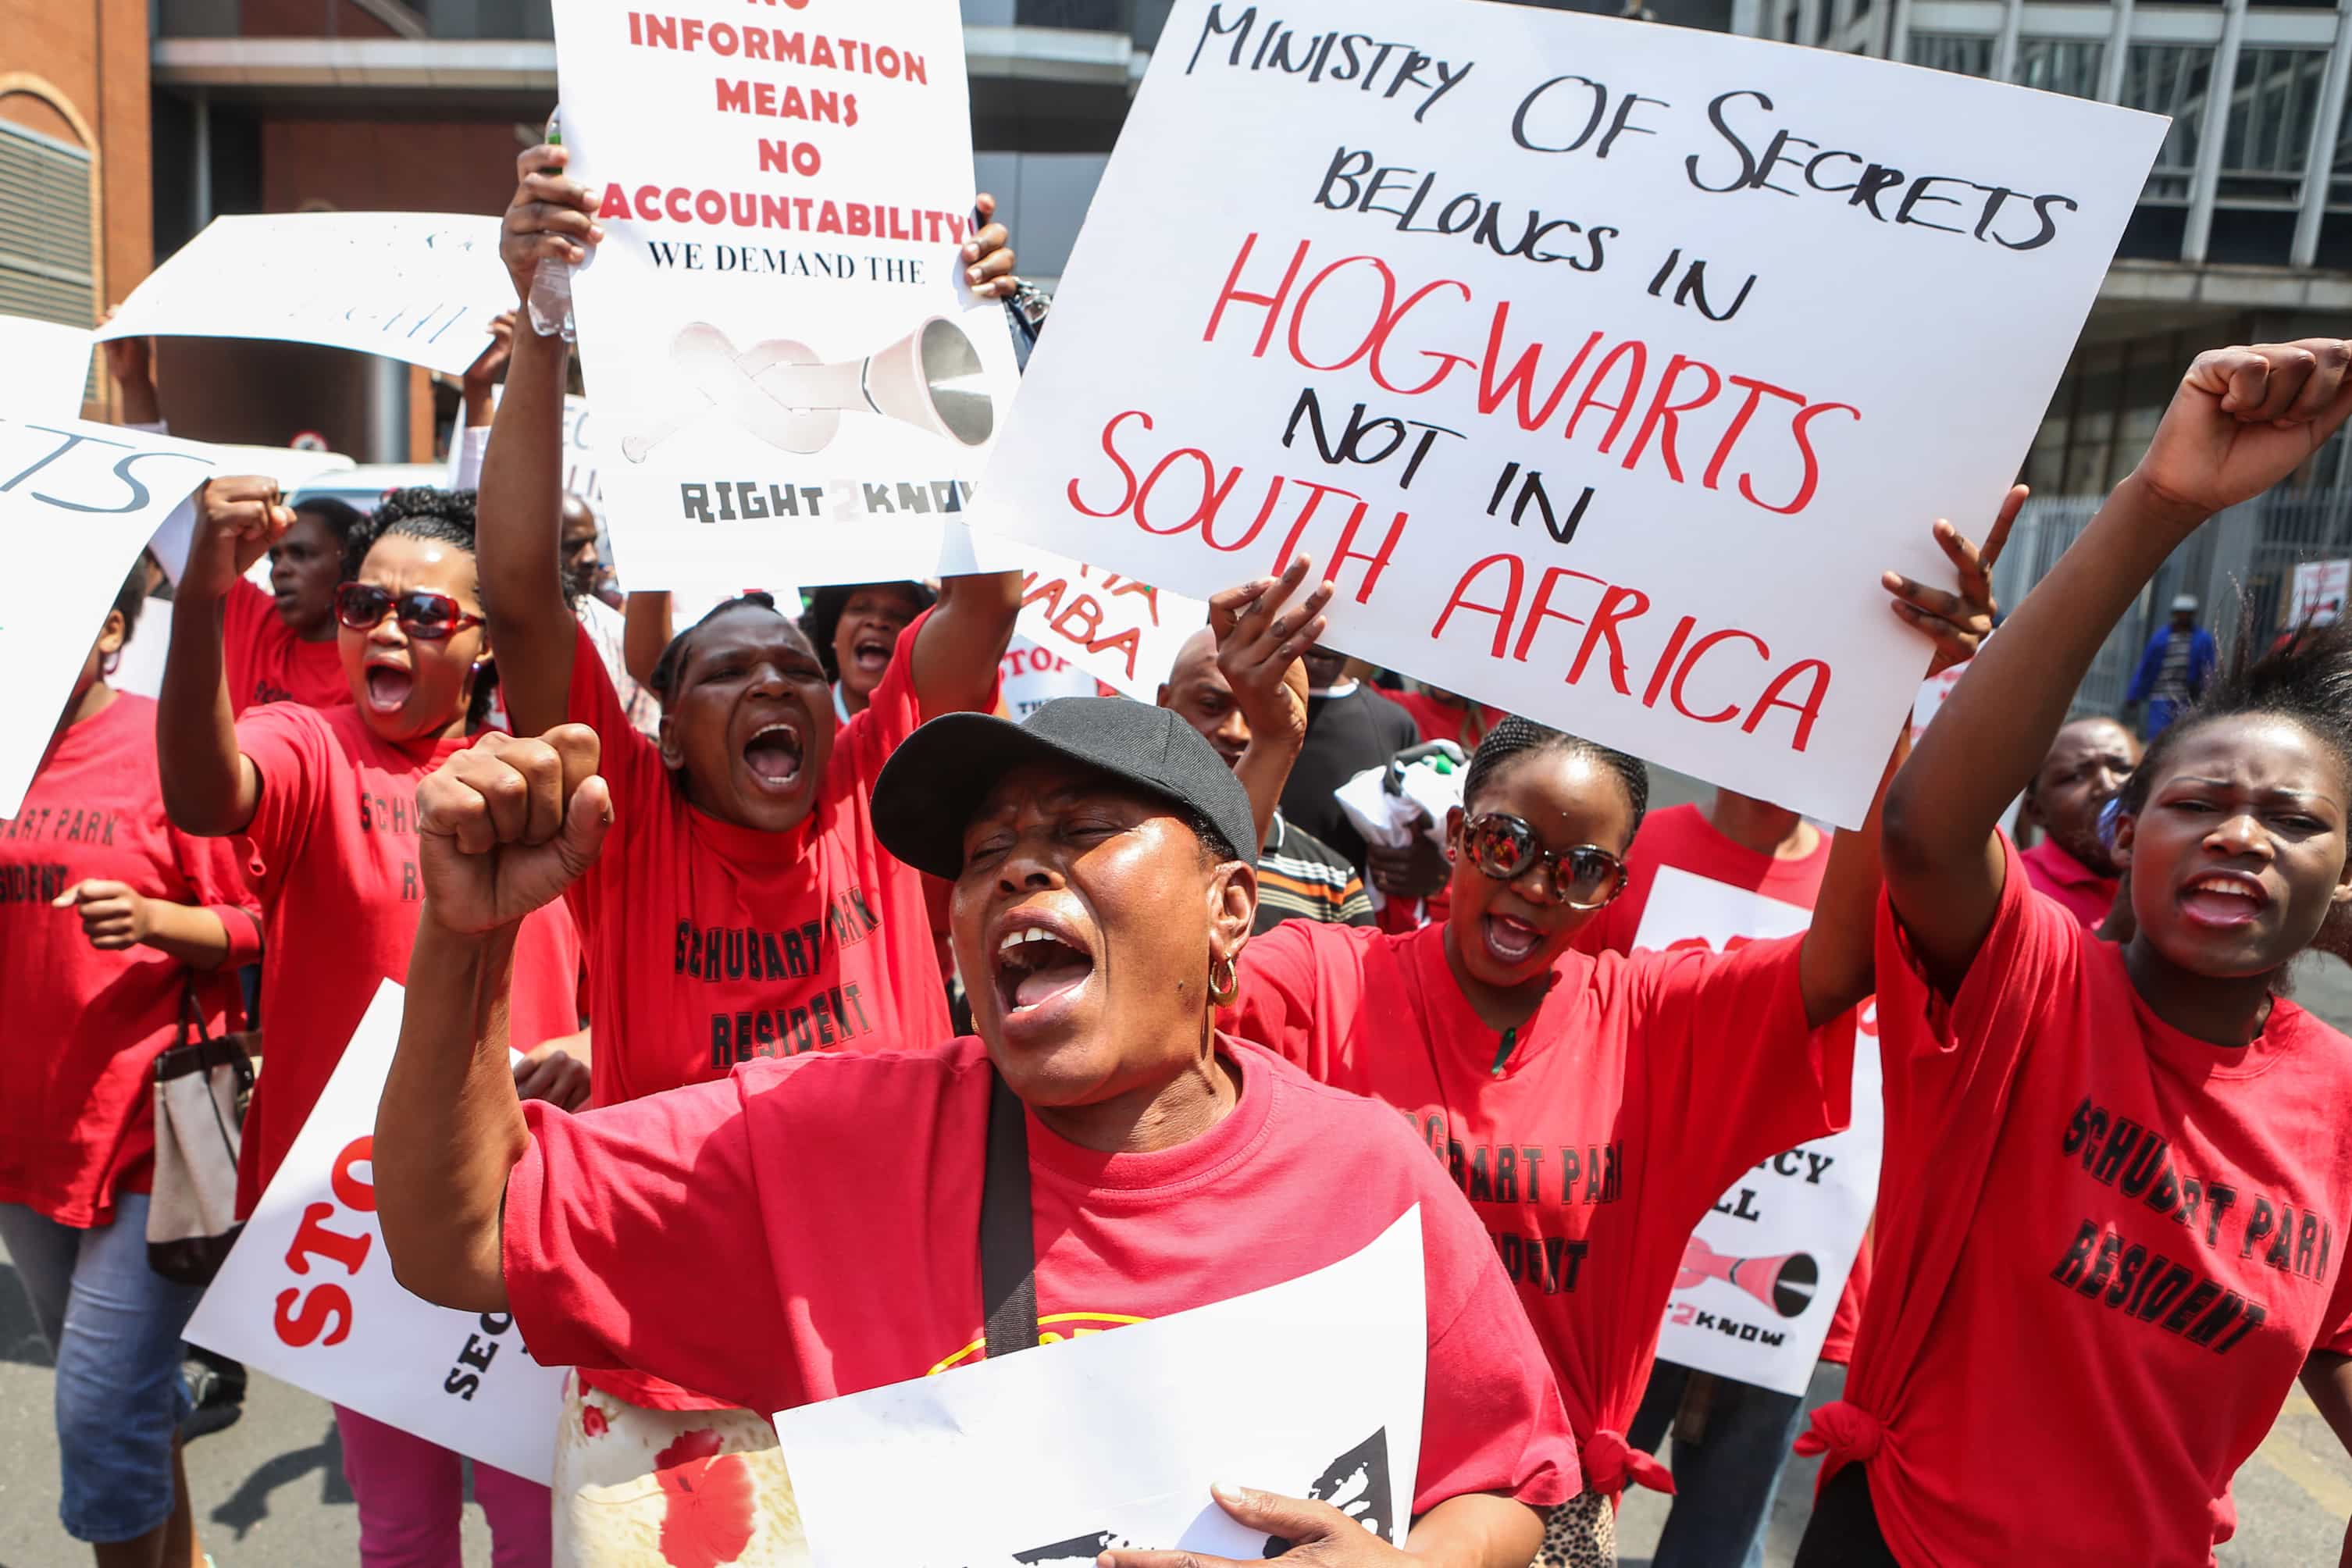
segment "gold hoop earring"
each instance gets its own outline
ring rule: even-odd
[[[1237,972],[1234,959],[1230,956],[1212,961],[1209,975],[1210,999],[1214,1006],[1221,1008],[1230,1005],[1238,996],[1239,985]],[[1218,978],[1220,966],[1223,972],[1223,979]]]

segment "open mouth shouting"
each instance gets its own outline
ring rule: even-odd
[[[759,729],[744,745],[742,752],[747,771],[757,789],[782,795],[792,792],[800,781],[804,752],[804,737],[800,726],[789,721],[776,721]]]
[[[876,633],[864,633],[856,637],[852,645],[852,661],[857,670],[878,680],[887,669],[894,651],[895,640]]]
[[[2192,923],[2208,928],[2225,929],[2244,927],[2256,921],[2271,898],[2257,877],[2242,871],[2213,870],[2194,876],[2183,886],[2178,900],[2184,916]]]
[[[1027,1026],[1048,1023],[1064,1012],[1095,974],[1095,956],[1071,925],[1049,910],[1033,906],[1013,911],[998,928],[992,964],[995,987],[1006,1025]]]
[[[380,659],[367,662],[363,674],[366,701],[371,711],[382,714],[396,713],[404,706],[415,689],[415,673],[407,666]]]
[[[1544,942],[1544,932],[1534,925],[1501,913],[1488,912],[1480,921],[1482,940],[1491,957],[1503,965],[1516,966],[1526,963],[1538,952]]]

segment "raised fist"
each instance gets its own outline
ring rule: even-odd
[[[2204,353],[2190,366],[2134,476],[2157,501],[2173,510],[2182,522],[2192,523],[2261,493],[2292,473],[2352,414],[2352,353],[2341,339],[2311,339],[2291,343],[2231,347]]]
[[[587,259],[589,247],[601,241],[604,233],[594,220],[593,194],[562,172],[569,154],[562,146],[543,144],[528,149],[517,157],[518,185],[506,212],[500,231],[500,254],[521,300],[528,301],[536,269],[546,258],[576,265]]]
[[[294,523],[294,511],[285,505],[278,482],[266,476],[244,475],[211,479],[198,490],[188,558],[176,593],[180,598],[211,602],[224,596]]]
[[[533,739],[490,732],[430,773],[419,790],[419,852],[427,912],[446,930],[475,934],[506,926],[554,900],[595,860],[613,818],[609,788],[596,772],[601,750],[596,734],[585,726],[567,723]]]

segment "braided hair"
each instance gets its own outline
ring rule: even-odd
[[[1549,728],[1513,713],[1503,718],[1482,740],[1471,760],[1463,789],[1465,811],[1505,766],[1524,756],[1550,753],[1591,759],[1616,775],[1622,787],[1632,813],[1632,827],[1637,830],[1648,806],[1649,779],[1645,764],[1639,759],[1563,731]]]
[[[476,492],[417,486],[388,490],[375,510],[343,534],[343,581],[355,581],[368,554],[381,539],[396,536],[455,546],[471,556],[477,555]],[[468,728],[478,728],[487,718],[498,690],[495,662],[484,665],[477,674],[467,715]],[[478,578],[477,595],[488,606]]]

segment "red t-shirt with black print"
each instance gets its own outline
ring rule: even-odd
[[[992,1072],[982,1042],[965,1037],[920,1052],[818,1053],[748,1065],[725,1079],[574,1115],[526,1105],[532,1140],[506,1188],[502,1262],[509,1300],[536,1360],[588,1366],[626,1364],[705,1390],[762,1415],[950,1369],[985,1356],[978,1231]],[[1054,1337],[1116,1329],[1278,1284],[1353,1255],[1416,1204],[1421,1207],[1429,1331],[1416,1512],[1462,1492],[1496,1491],[1546,1507],[1578,1492],[1574,1446],[1534,1339],[1471,1214],[1393,1112],[1317,1084],[1263,1050],[1229,1039],[1220,1046],[1243,1079],[1238,1104],[1201,1137],[1163,1152],[1105,1153],[1066,1143],[1031,1114],[1026,1121],[1040,1326]],[[713,1260],[725,1259],[724,1301],[713,1302]]]
[[[102,710],[55,737],[14,819],[0,820],[0,1000],[9,1037],[0,1047],[0,1202],[21,1204],[66,1226],[94,1227],[112,1221],[116,1194],[151,1190],[154,1141],[151,1069],[155,1057],[178,1038],[184,998],[193,995],[205,1028],[215,1035],[244,1026],[236,968],[257,956],[261,922],[231,843],[186,836],[169,824],[161,797],[152,700],[119,692]],[[226,959],[214,971],[194,971],[148,945],[102,952],[89,942],[77,910],[51,906],[68,889],[90,879],[121,882],[148,898],[210,910],[230,940]]]
[[[317,708],[352,705],[353,700],[336,638],[313,643],[298,637],[278,616],[273,597],[248,580],[239,579],[224,597],[224,672],[234,714],[240,716],[252,708],[285,700]]]
[[[2096,942],[2064,908],[2033,892],[2011,845],[1998,912],[1956,996],[1947,1002],[1924,977],[1890,907],[1883,903],[1876,952],[1887,1129],[1870,1310],[1862,1323],[1845,1399],[1815,1417],[1832,1443],[1823,1477],[1861,1458],[1886,1543],[1906,1563],[2205,1563],[2235,1529],[2230,1479],[2271,1428],[2303,1364],[2315,1349],[2352,1353],[2352,1286],[2343,1267],[2352,1163],[2343,1110],[2352,1100],[2352,1040],[2282,998],[2251,1046],[2221,1048],[2170,1028],[2141,1002],[2116,944]]]
[[[1563,953],[1542,1006],[1507,1042],[1477,1017],[1446,965],[1442,925],[1399,936],[1367,929],[1293,921],[1250,942],[1239,963],[1240,994],[1223,1020],[1236,1035],[1268,1046],[1322,1082],[1377,1099],[1400,1111],[1471,1201],[1536,1327],[1580,1443],[1588,1485],[1615,1493],[1629,1476],[1656,1486],[1665,1474],[1650,1456],[1628,1453],[1623,1439],[1649,1373],[1664,1310],[1693,1228],[1735,1177],[1766,1157],[1845,1125],[1854,1039],[1850,1013],[1816,1031],[1808,1025],[1797,974],[1801,938],[1623,957]]]

